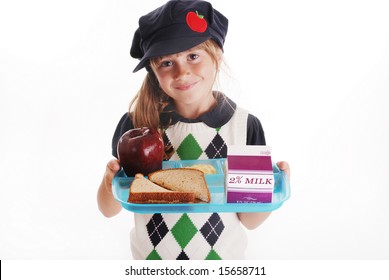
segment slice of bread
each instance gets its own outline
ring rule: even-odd
[[[196,198],[205,202],[210,202],[211,198],[209,190],[205,180],[204,173],[196,169],[186,168],[173,168],[171,169],[166,169],[160,170],[153,172],[148,175],[149,180],[160,186],[173,191],[190,192],[194,192]]]
[[[157,185],[152,182],[146,178],[141,174],[136,174],[132,183],[131,182],[130,191],[128,202],[133,203],[191,203],[195,201],[195,196],[194,192],[184,192],[174,191],[168,190]]]

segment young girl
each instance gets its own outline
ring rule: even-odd
[[[213,90],[213,86],[222,62],[224,40],[227,32],[228,20],[206,1],[182,1],[172,0],[141,18],[132,42],[131,55],[141,60],[134,72],[146,67],[147,73],[143,85],[131,104],[129,113],[124,114],[119,123],[113,136],[112,147],[113,156],[117,158],[117,142],[122,134],[133,127],[157,127],[163,136],[165,147],[165,160],[205,159],[212,158],[226,158],[228,145],[266,145],[265,139],[260,120],[239,107],[224,94]],[[243,259],[247,241],[243,226],[249,229],[257,228],[271,213],[224,213],[134,214],[135,227],[131,232],[131,248],[134,259]],[[120,170],[120,164],[117,159],[109,161],[101,184],[98,191],[98,203],[100,211],[107,217],[115,216],[122,208],[120,203],[114,199],[111,188],[114,175]],[[289,175],[289,165],[285,162],[279,162],[279,167]]]

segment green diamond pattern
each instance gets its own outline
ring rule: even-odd
[[[186,246],[197,232],[198,231],[196,227],[192,222],[187,214],[185,212],[173,227],[171,231],[177,242],[181,247],[183,250]]]
[[[211,251],[210,251],[205,259],[206,260],[222,260],[222,259],[212,248]]]
[[[200,146],[195,138],[192,134],[188,134],[178,147],[176,151],[181,160],[193,160],[198,159],[203,152],[202,148]]]
[[[147,256],[146,260],[162,260],[162,259],[155,249]]]

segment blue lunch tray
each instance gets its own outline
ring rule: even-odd
[[[208,160],[195,160],[163,161],[163,169],[187,167],[197,164],[211,164],[216,168],[217,174],[205,174],[205,178],[211,195],[211,201],[208,203],[202,202],[179,204],[148,204],[128,203],[130,185],[134,177],[127,177],[122,169],[113,177],[112,185],[112,189],[115,199],[121,203],[122,207],[129,211],[143,214],[152,213],[191,213],[195,212],[199,213],[212,212],[269,212],[278,209],[290,196],[290,185],[286,174],[273,163],[274,180],[275,184],[271,203],[226,203],[225,182],[225,163],[226,159],[212,159]]]

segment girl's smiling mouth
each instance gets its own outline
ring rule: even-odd
[[[182,91],[185,91],[190,89],[194,87],[198,82],[194,82],[192,83],[188,83],[180,85],[178,85],[174,86],[174,89]]]

